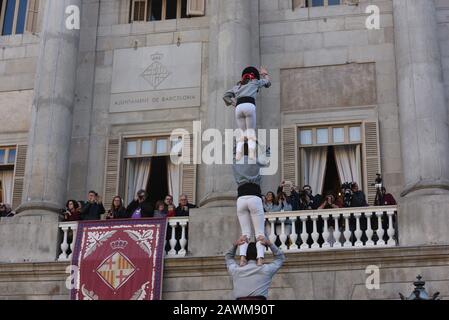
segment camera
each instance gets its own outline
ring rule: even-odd
[[[345,191],[346,193],[346,190],[352,190],[353,183],[351,182],[346,182],[341,185],[341,189]]]
[[[351,207],[352,197],[352,191],[353,183],[351,182],[346,182],[341,185],[341,189],[343,190],[343,199],[344,207]]]
[[[64,209],[60,209],[59,208],[58,213],[61,218],[65,218],[65,214],[67,213],[67,209],[63,208]]]
[[[375,179],[375,183],[372,183],[371,186],[373,186],[377,189],[381,189],[383,185],[382,182],[382,178],[380,173],[378,173],[376,174],[377,178]]]

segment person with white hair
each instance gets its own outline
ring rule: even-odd
[[[189,213],[190,209],[195,208],[197,208],[198,207],[194,204],[189,203],[187,194],[184,193],[180,195],[179,200],[179,205],[176,209],[176,216],[189,216]]]

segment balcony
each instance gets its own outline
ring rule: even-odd
[[[166,257],[173,258],[184,257],[187,253],[187,243],[188,235],[187,237],[188,217],[174,217],[168,219],[167,234],[168,235],[165,246]],[[59,228],[62,235],[60,245],[59,243],[60,253],[56,261],[71,261],[72,257],[72,253],[76,239],[76,235],[78,227],[78,222],[59,222]]]
[[[314,251],[393,246],[398,245],[397,228],[397,206],[385,206],[383,207],[369,207],[300,211],[271,213],[265,214],[266,222],[266,232],[271,242],[275,243],[280,249],[287,253],[292,252]]]
[[[397,206],[386,206],[382,207],[370,207],[335,209],[266,213],[266,232],[270,240],[286,253],[367,248],[393,247],[398,245],[397,220]],[[167,235],[165,248],[166,258],[181,258],[187,256],[188,248],[188,231],[189,217],[175,217],[168,219]],[[61,234],[60,253],[56,259],[58,261],[70,261],[72,257],[72,251],[76,240],[77,222],[60,222],[59,227]]]

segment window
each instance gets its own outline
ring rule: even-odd
[[[305,145],[311,145],[312,143],[312,130],[306,129],[308,130],[300,130],[300,144]]]
[[[342,3],[342,0],[306,0],[306,6],[309,7],[330,6],[333,5],[338,5]]]
[[[344,143],[344,128],[338,127],[337,128],[333,128],[333,142],[336,143]]]
[[[310,184],[315,193],[330,191],[336,193],[339,182],[356,181],[367,196],[368,203],[373,205],[376,195],[376,190],[372,183],[376,178],[376,173],[381,172],[379,137],[379,126],[377,120],[368,119],[352,123],[332,123],[325,125],[291,125],[283,126],[281,139],[282,145],[282,179],[292,181],[298,185]],[[328,137],[328,143],[318,143],[325,138],[325,130],[320,130],[322,138],[318,138],[318,129],[327,129]]]
[[[316,130],[317,136],[317,143],[320,144],[326,144],[329,142],[328,135],[329,137],[329,132],[328,128],[320,128]]]
[[[27,0],[0,0],[0,35],[7,35],[20,34],[24,33],[25,29],[25,24],[26,20],[29,1]],[[34,0],[32,9],[34,10]]]
[[[14,168],[16,160],[16,147],[0,147],[0,202],[3,202],[12,205],[13,186],[14,174]]]
[[[14,147],[1,147],[0,150],[0,166],[5,165],[10,166],[8,165],[13,165],[15,164],[16,156],[16,148]]]
[[[131,5],[130,12],[130,22],[137,21],[155,21],[186,18],[192,16],[199,16],[204,15],[204,4],[205,0],[131,0],[130,5]]]
[[[153,141],[151,140],[143,140],[142,143],[142,155],[152,155],[153,153]]]
[[[361,140],[361,131],[360,126],[355,126],[357,127],[350,127],[349,130],[349,136],[350,142],[360,142]]]
[[[293,9],[307,7],[319,7],[326,6],[339,5],[344,3],[343,0],[293,0]]]
[[[361,124],[354,124],[352,125],[341,125],[317,127],[310,128],[306,127],[299,129],[299,145],[303,147],[327,145],[344,144],[356,144],[361,143]]]
[[[134,157],[151,156],[155,155],[162,156],[170,156],[170,151],[168,147],[170,144],[173,148],[176,144],[170,143],[169,138],[167,137],[152,137],[148,138],[131,139],[126,141],[126,152],[125,157],[130,158]]]
[[[127,144],[127,156],[136,156],[137,154],[137,141],[128,141]]]
[[[300,167],[299,169],[300,185],[311,185],[313,191],[317,193],[331,193],[337,196],[341,182],[350,181],[357,181],[359,185],[363,185],[361,154],[361,124],[352,124],[350,125],[333,125],[314,127],[304,127],[299,129],[299,158]]]
[[[170,147],[178,153],[181,153],[182,139],[171,141],[169,137],[143,137],[141,138],[129,139],[125,140],[125,161],[126,173],[125,200],[128,204],[133,198],[139,189],[145,189],[149,195],[149,199],[153,204],[157,201],[162,199],[169,193],[173,195],[176,202],[181,189],[181,172],[182,166],[173,164],[170,158]]]

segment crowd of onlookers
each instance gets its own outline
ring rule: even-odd
[[[179,198],[179,204],[173,204],[173,195],[166,195],[165,198],[153,203],[149,199],[145,190],[139,190],[133,200],[126,207],[122,198],[118,195],[114,197],[108,209],[106,210],[101,198],[95,191],[90,191],[86,201],[68,200],[65,208],[60,211],[66,221],[89,220],[100,220],[104,214],[106,219],[119,219],[149,217],[165,217],[188,216],[190,208],[196,208],[196,205],[189,203],[187,195],[183,193]],[[276,194],[271,191],[262,196],[264,211],[271,212],[324,209],[368,206],[365,194],[355,182],[343,184],[340,192],[336,195],[328,192],[323,195],[315,194],[310,186],[306,185],[301,188],[286,183],[282,181],[278,187]],[[379,206],[396,204],[394,197],[386,191],[385,187],[382,187],[374,205]],[[10,205],[0,202],[0,217],[10,217],[14,215]]]
[[[149,199],[145,190],[139,190],[134,198],[126,207],[122,198],[118,195],[114,197],[108,210],[106,210],[100,196],[94,191],[89,191],[87,201],[68,200],[66,204],[66,208],[60,211],[64,216],[64,220],[68,221],[89,220],[100,220],[104,214],[106,219],[134,219],[152,217],[163,217],[188,216],[190,208],[196,208],[196,205],[189,203],[187,195],[183,194],[180,196],[178,205],[173,204],[173,195],[166,195],[164,200],[160,200],[153,204]]]
[[[326,209],[352,207],[363,207],[368,206],[365,194],[359,187],[356,182],[347,183],[343,184],[339,193],[335,195],[330,192],[325,193],[324,196],[319,194],[314,194],[310,185],[306,185],[301,188],[287,184],[283,180],[277,189],[276,194],[270,190],[266,195],[262,196],[264,209],[265,212],[295,211],[300,210]],[[378,199],[374,205],[382,206],[385,205],[395,205],[396,201],[392,195],[386,192],[385,187],[381,187],[381,195],[375,199]]]

